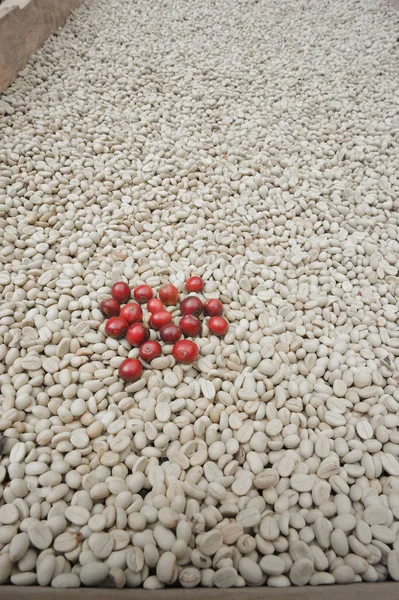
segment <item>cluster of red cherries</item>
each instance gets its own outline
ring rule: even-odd
[[[214,335],[223,336],[228,330],[228,321],[223,316],[223,305],[218,299],[209,299],[204,304],[198,296],[190,295],[183,299],[180,305],[182,316],[178,325],[172,323],[172,314],[166,310],[164,306],[175,306],[179,300],[179,292],[173,284],[164,284],[159,291],[159,298],[154,297],[154,292],[148,285],[142,284],[134,289],[133,295],[136,302],[128,302],[131,298],[131,290],[126,282],[116,282],[111,289],[112,298],[100,302],[100,310],[108,319],[105,326],[105,333],[114,339],[120,339],[126,336],[127,341],[134,347],[139,347],[139,355],[142,360],[148,362],[162,355],[162,346],[157,340],[150,340],[150,331],[143,323],[143,314],[142,305],[147,304],[147,309],[151,314],[149,323],[154,330],[159,331],[160,338],[165,344],[173,343],[172,354],[176,361],[188,364],[198,359],[199,351],[197,344],[181,337],[194,337],[200,333],[202,327],[202,323],[199,318],[202,313],[210,318],[208,322],[209,329]],[[133,382],[141,378],[143,366],[140,360],[133,358],[126,358],[119,367],[119,376],[126,382]],[[193,276],[186,281],[186,288],[188,292],[201,292],[205,283],[199,276]]]

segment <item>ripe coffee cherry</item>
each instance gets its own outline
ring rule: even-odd
[[[135,300],[141,304],[146,303],[153,298],[153,292],[151,288],[147,285],[142,284],[144,285],[139,285],[133,292]]]
[[[208,326],[211,332],[219,336],[224,336],[227,331],[228,327],[228,322],[224,317],[218,316],[212,316],[208,322]]]
[[[210,299],[205,302],[204,307],[204,312],[205,316],[221,316],[223,313],[223,306],[221,302],[219,300],[215,299]]]
[[[123,319],[119,317],[112,317],[106,322],[105,329],[105,333],[109,336],[116,339],[121,339],[127,331],[129,324]]]
[[[133,346],[138,347],[144,342],[148,340],[150,335],[149,330],[140,323],[135,323],[129,327],[126,333],[126,338],[129,343]]]
[[[125,303],[129,300],[131,296],[131,292],[129,287],[127,283],[123,282],[118,282],[113,285],[111,289],[111,296],[121,304]]]
[[[141,321],[143,317],[143,313],[141,308],[138,304],[134,303],[127,303],[120,311],[120,317],[126,320],[130,324]]]
[[[161,327],[172,322],[172,315],[168,312],[165,310],[163,310],[152,314],[150,318],[150,324],[153,328],[157,330],[161,329]]]
[[[160,312],[161,311],[165,308],[163,303],[157,298],[153,298],[148,301],[147,306],[148,311],[152,313]]]
[[[177,362],[186,363],[190,363],[198,359],[199,354],[199,350],[197,345],[193,342],[188,340],[181,340],[176,343],[173,347],[172,353],[174,358]]]
[[[203,280],[199,277],[198,276],[194,276],[190,278],[189,278],[186,283],[186,288],[188,292],[200,292],[203,288],[204,284]]]
[[[196,316],[200,315],[203,309],[203,304],[201,300],[196,296],[187,296],[181,303],[180,308],[182,315],[192,314]]]
[[[175,305],[177,302],[179,297],[179,293],[177,289],[174,285],[170,284],[166,284],[161,287],[159,292],[159,296],[162,301],[167,306]]]
[[[104,300],[100,303],[100,307],[99,307],[102,313],[107,317],[112,317],[117,316],[119,315],[120,307],[119,303],[114,298],[110,298],[106,300]]]
[[[196,317],[190,314],[182,317],[179,324],[182,331],[185,336],[194,337],[199,334],[201,330],[202,324],[200,320]]]
[[[127,358],[120,364],[118,372],[120,378],[124,381],[130,383],[140,379],[143,369],[141,362],[137,359],[131,358]]]
[[[162,326],[160,330],[160,334],[161,340],[167,343],[172,343],[176,342],[180,339],[182,335],[182,331],[179,326],[172,324],[167,324]]]
[[[155,358],[161,356],[162,352],[162,348],[158,341],[149,340],[145,342],[140,346],[139,350],[139,354],[142,359],[148,362],[152,361]]]

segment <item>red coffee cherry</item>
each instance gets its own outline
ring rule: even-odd
[[[152,313],[160,312],[161,311],[165,308],[163,303],[157,298],[153,298],[148,301],[147,306],[148,311]]]
[[[123,319],[119,317],[112,317],[106,322],[105,329],[105,333],[109,336],[116,339],[121,339],[125,334],[128,328],[129,324]]]
[[[219,336],[224,336],[227,331],[228,327],[228,322],[224,317],[218,316],[212,316],[208,322],[208,326],[211,332]]]
[[[193,276],[188,279],[186,283],[186,288],[188,292],[199,292],[203,289],[204,285],[203,279],[198,276]]]
[[[159,292],[159,296],[162,302],[167,306],[175,305],[177,302],[179,297],[179,293],[177,289],[174,285],[170,284],[166,284],[161,287]]]
[[[162,348],[158,341],[150,340],[145,342],[140,346],[139,350],[139,354],[142,359],[148,362],[152,361],[154,358],[158,358],[162,353]]]
[[[198,347],[194,342],[187,340],[181,340],[176,343],[173,348],[172,352],[173,356],[177,362],[185,363],[187,364],[197,360],[199,355],[199,351]]]
[[[181,303],[180,308],[182,315],[192,314],[196,316],[200,315],[203,309],[203,304],[201,300],[196,296],[187,296]]]
[[[201,321],[196,317],[190,314],[188,314],[181,318],[179,325],[182,331],[185,336],[194,337],[200,333],[202,325]]]
[[[99,307],[102,313],[107,317],[111,317],[118,316],[119,314],[120,308],[120,304],[114,298],[110,298],[106,300],[104,300],[101,302]]]
[[[150,318],[150,323],[153,328],[157,330],[162,328],[161,327],[172,322],[172,315],[168,312],[164,310],[160,311],[152,314]]]
[[[205,302],[204,307],[204,312],[205,316],[221,316],[223,313],[223,306],[221,302],[219,300],[215,299],[210,299]]]
[[[180,339],[182,335],[182,331],[179,326],[172,324],[165,324],[160,330],[160,334],[161,340],[167,343],[172,343],[176,342]]]
[[[141,344],[149,339],[150,334],[149,330],[140,323],[135,323],[129,327],[126,333],[126,339],[131,345],[138,348]]]
[[[113,285],[111,289],[111,296],[121,304],[125,303],[129,300],[131,296],[131,292],[129,287],[127,283],[123,282],[118,282]]]
[[[138,304],[134,303],[127,303],[120,311],[120,317],[126,320],[129,324],[133,324],[133,323],[142,321],[143,315],[142,309]]]
[[[141,375],[142,375],[143,367],[141,363],[138,359],[131,358],[127,358],[120,364],[118,372],[120,378],[124,381],[130,383],[140,379]]]
[[[141,304],[147,303],[147,302],[153,298],[153,290],[147,285],[143,284],[136,287],[133,293],[135,300]]]

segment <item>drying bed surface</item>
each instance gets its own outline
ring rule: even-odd
[[[0,244],[0,327],[1,429],[0,582],[22,585],[139,587],[153,590],[176,584],[185,587],[299,586],[399,580],[399,505],[398,160],[397,93],[399,80],[397,14],[382,1],[232,1],[212,2],[95,0],[77,10],[64,29],[46,43],[0,100]],[[169,345],[136,382],[128,385],[117,376],[121,361],[139,356],[126,340],[109,339],[99,307],[117,281],[126,281],[132,288],[144,283],[156,290],[170,282],[181,292],[190,276],[203,277],[202,301],[219,298],[230,326],[224,338],[215,337],[205,323],[197,342],[201,355],[192,365],[176,364]],[[167,308],[178,319],[179,308]]]

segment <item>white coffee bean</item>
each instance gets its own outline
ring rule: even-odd
[[[11,561],[16,562],[20,560],[24,556],[28,549],[30,544],[30,540],[27,533],[23,532],[23,533],[18,534],[11,540],[9,552],[9,556]]]
[[[8,579],[12,571],[13,564],[8,553],[3,553],[5,554],[0,555],[0,582],[1,584],[5,583]]]
[[[51,581],[51,586],[55,588],[75,588],[80,587],[80,580],[77,574],[71,573],[61,573]]]
[[[17,508],[12,504],[4,504],[0,509],[0,523],[6,525],[14,524],[18,521],[19,517],[19,512]]]
[[[277,539],[280,533],[278,523],[276,519],[269,516],[262,519],[260,526],[260,533],[262,537],[266,540],[271,541]]]
[[[355,574],[352,568],[346,565],[341,565],[335,569],[332,573],[336,583],[340,584],[353,583],[355,580]]]
[[[256,585],[260,585],[265,581],[265,577],[261,569],[258,564],[249,558],[244,557],[239,560],[238,566],[238,570],[240,574],[244,579],[247,584],[258,586]]]
[[[108,565],[104,563],[97,562],[95,563],[90,563],[83,565],[81,571],[80,569],[79,577],[82,584],[89,587],[96,586],[100,584],[105,580],[108,575],[109,571]]]
[[[165,588],[323,585],[398,580],[399,483],[399,362],[398,319],[399,159],[393,143],[391,87],[397,68],[395,52],[385,51],[397,34],[389,10],[362,10],[358,4],[340,1],[320,7],[289,2],[283,10],[236,2],[203,4],[158,3],[155,26],[150,5],[137,12],[127,0],[83,4],[30,62],[0,99],[2,130],[0,192],[0,434],[0,583],[64,588],[86,586]],[[197,342],[200,357],[190,365],[174,361],[172,345],[161,342],[163,355],[144,365],[142,377],[130,384],[118,376],[123,359],[139,357],[139,349],[105,334],[106,319],[100,309],[115,282],[124,281],[132,292],[140,284],[150,285],[156,298],[163,283],[177,286],[180,301],[166,308],[177,325],[189,276],[202,277],[201,302],[219,299],[229,326],[224,336],[214,335],[204,314]],[[358,73],[364,72],[365,50],[373,55],[357,98],[347,91],[358,87]],[[143,303],[143,320],[154,340],[159,336],[150,325],[148,309]],[[356,34],[348,42],[348,23],[356,22]],[[175,30],[179,22],[179,41],[163,34]],[[75,37],[79,44],[78,58],[69,48]],[[322,39],[309,52],[307,40]]]
[[[57,563],[56,562],[56,557],[51,554],[45,556],[41,562],[37,566],[37,581],[40,586],[47,586],[52,581],[56,568]]]
[[[76,533],[72,531],[66,531],[59,535],[54,539],[53,546],[56,551],[61,553],[65,553],[70,552],[75,549],[79,541],[80,536]]]
[[[45,523],[41,523],[37,522],[30,525],[27,532],[31,543],[33,546],[41,550],[49,547],[53,540],[53,535],[50,529]]]
[[[223,536],[220,530],[214,529],[206,533],[197,536],[196,542],[198,547],[201,552],[208,556],[212,555],[219,549],[223,542]]]
[[[307,492],[311,490],[313,486],[313,480],[311,476],[303,474],[295,474],[291,476],[290,482],[291,488],[298,492]]]
[[[164,552],[158,561],[156,569],[156,574],[158,579],[161,583],[170,584],[174,583],[178,577],[178,569],[177,565],[176,556],[171,552]]]
[[[235,587],[237,580],[237,570],[233,567],[223,567],[218,569],[213,578],[213,582],[216,588],[226,588]]]
[[[259,564],[262,570],[266,575],[271,576],[277,576],[283,574],[285,570],[285,563],[280,557],[272,555],[267,556],[263,556]]]
[[[295,561],[291,568],[289,573],[289,577],[291,581],[294,585],[304,585],[308,583],[312,574],[313,574],[314,568],[312,561],[308,559],[304,558],[300,558]]]
[[[69,506],[65,511],[65,517],[71,522],[76,525],[82,526],[86,524],[90,517],[90,512],[85,508],[81,506]]]

